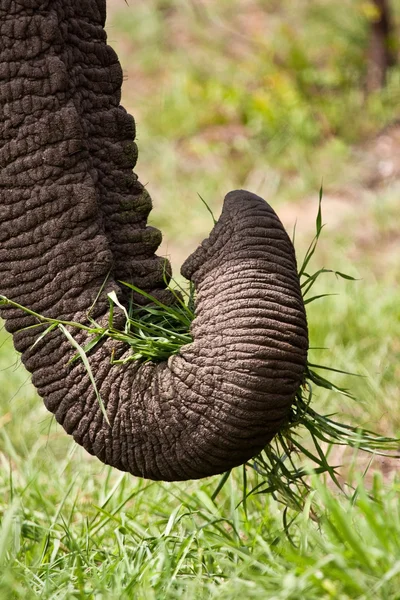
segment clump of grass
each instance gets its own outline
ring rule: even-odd
[[[400,458],[400,440],[380,435],[372,431],[334,420],[331,415],[321,415],[311,408],[316,388],[322,388],[355,400],[351,393],[320,374],[320,371],[358,376],[329,366],[307,362],[303,380],[297,392],[286,423],[272,441],[260,454],[243,467],[243,503],[251,493],[268,493],[285,506],[285,513],[289,508],[298,512],[304,508],[310,488],[310,473],[327,474],[336,486],[344,491],[338,479],[337,468],[328,461],[330,449],[336,445],[352,447],[369,453]],[[120,302],[115,292],[108,293],[109,309],[108,322],[106,326],[98,324],[88,313],[89,325],[47,318],[0,295],[0,305],[16,307],[37,318],[38,322],[31,327],[48,326],[37,338],[35,345],[48,333],[58,327],[77,351],[70,361],[82,360],[88,372],[104,416],[108,420],[87,356],[102,341],[106,338],[129,345],[130,351],[124,353],[122,358],[116,358],[113,351],[110,358],[112,364],[125,364],[132,361],[147,361],[160,362],[179,352],[182,346],[192,342],[190,328],[195,315],[194,310],[195,290],[191,284],[188,292],[180,286],[168,288],[175,297],[175,303],[167,305],[131,283],[120,281],[120,284],[131,291],[131,298],[127,307]],[[305,306],[330,294],[309,295],[314,285],[321,275],[329,273],[351,281],[355,278],[341,272],[323,268],[311,273],[309,267],[323,229],[321,208],[323,191],[321,187],[316,222],[316,232],[299,269],[300,282]],[[80,346],[66,327],[87,331],[90,341],[84,346]],[[254,469],[262,479],[253,489],[247,490],[247,467]],[[122,330],[114,323],[116,309],[125,314],[125,324]],[[230,471],[222,476],[212,498],[216,498],[229,477]],[[148,303],[144,305],[134,302],[138,295]],[[302,442],[304,432],[309,443]],[[310,464],[303,464],[306,458]]]
[[[304,509],[306,499],[311,489],[309,482],[311,473],[327,474],[335,485],[344,493],[344,489],[338,478],[337,468],[341,465],[332,465],[329,460],[330,449],[334,446],[346,446],[369,453],[394,458],[400,458],[400,440],[380,435],[372,431],[335,420],[331,415],[318,414],[311,406],[314,395],[314,386],[321,387],[354,399],[348,391],[335,385],[315,372],[308,362],[302,384],[297,392],[286,424],[263,451],[249,465],[261,476],[262,481],[250,490],[244,489],[244,500],[253,493],[270,493],[277,501],[298,512]],[[304,459],[308,459],[308,466],[304,466]],[[302,441],[305,436],[308,442]],[[316,368],[325,368],[317,365]]]
[[[119,337],[119,341],[125,341],[131,348],[131,353],[121,360],[113,360],[113,364],[121,364],[135,360],[160,362],[179,352],[182,346],[192,342],[192,337],[190,333],[190,326],[195,316],[194,311],[194,288],[192,284],[188,292],[181,287],[177,290],[169,286],[169,290],[175,298],[175,303],[171,305],[166,305],[131,283],[120,281],[122,285],[143,297],[149,302],[145,305],[140,305],[134,302],[133,293],[127,310],[121,305],[115,293],[109,294],[111,324],[115,305],[119,307],[126,315],[124,337]],[[121,332],[115,332],[118,336]]]

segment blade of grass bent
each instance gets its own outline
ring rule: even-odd
[[[106,410],[97,387],[95,379],[89,362],[86,354],[84,350],[63,325],[59,324],[58,326],[59,328],[71,344],[78,352],[83,363],[86,369],[94,390],[97,399],[99,403],[100,408],[106,421],[109,426],[110,424]]]

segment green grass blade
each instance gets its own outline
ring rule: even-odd
[[[213,213],[210,207],[207,202],[203,199],[201,195],[198,192],[198,196],[205,207],[210,214],[212,218],[214,225],[216,225],[217,221],[215,218]]]
[[[101,410],[106,421],[109,426],[110,424],[103,401],[97,388],[96,382],[89,362],[86,354],[84,350],[68,331],[63,324],[57,325],[71,344],[78,352],[83,363],[85,367],[91,382],[98,402]]]

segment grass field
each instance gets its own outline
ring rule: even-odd
[[[360,377],[337,376],[334,381],[352,390],[357,402],[325,391],[315,399],[318,410],[337,414],[337,418],[400,438],[400,158],[400,68],[389,73],[387,89],[367,97],[364,92],[365,56],[368,39],[368,2],[345,0],[342,12],[329,1],[217,0],[110,0],[109,40],[118,52],[125,72],[123,103],[136,117],[139,149],[138,173],[154,198],[150,222],[163,230],[164,240],[160,252],[169,255],[176,274],[183,259],[208,234],[213,222],[197,195],[202,195],[217,216],[226,191],[243,186],[267,198],[291,232],[296,221],[296,248],[300,261],[313,235],[320,184],[324,181],[323,219],[326,223],[313,265],[343,271],[357,278],[354,283],[327,275],[318,285],[318,292],[336,294],[309,305],[310,345],[327,349],[309,351],[314,361],[364,375]],[[287,511],[268,494],[251,495],[243,504],[243,469],[237,469],[214,499],[220,477],[197,482],[170,484],[143,481],[105,467],[76,447],[42,406],[4,329],[0,337],[0,600],[33,598],[60,599],[255,599],[400,599],[400,483],[397,460],[359,455],[354,450],[331,448],[331,460],[346,483],[344,495],[322,477],[312,479],[312,491],[302,514]],[[249,487],[262,481],[250,465],[245,469]],[[397,22],[400,28],[400,7],[393,1]]]

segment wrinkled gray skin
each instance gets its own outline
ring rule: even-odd
[[[116,345],[109,340],[91,354],[91,366],[111,424],[106,423],[82,362],[67,364],[74,351],[60,331],[51,332],[32,349],[39,329],[23,330],[36,321],[19,310],[6,309],[1,313],[44,404],[78,443],[105,463],[135,475],[153,479],[176,480],[199,478],[225,471],[250,459],[270,441],[284,422],[303,374],[308,344],[306,318],[300,291],[293,247],[276,214],[264,200],[243,190],[227,195],[221,217],[208,238],[184,263],[181,273],[194,282],[197,290],[196,318],[191,329],[195,341],[165,363],[110,365],[110,352]],[[2,0],[0,7],[1,38],[0,91],[1,110],[0,149],[0,293],[48,317],[87,322],[87,313],[109,273],[108,282],[92,314],[96,319],[107,318],[107,293],[114,289],[124,301],[117,280],[125,279],[166,301],[171,301],[163,280],[165,261],[154,254],[162,238],[158,230],[145,226],[152,200],[132,172],[137,157],[134,121],[119,104],[122,74],[116,54],[105,42],[105,0]],[[129,349],[119,345],[117,355],[122,357]]]

